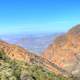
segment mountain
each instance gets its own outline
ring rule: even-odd
[[[39,34],[31,34],[33,35],[25,34],[15,35],[11,35],[7,36],[9,35],[4,35],[0,36],[1,40],[7,41],[9,43],[18,45],[24,48],[29,50],[29,51],[34,53],[41,54],[44,50],[45,49],[52,43],[55,37],[61,34],[64,34],[62,33],[56,33],[46,34],[48,33],[42,34],[43,33]]]
[[[80,24],[75,26],[66,33],[57,37],[56,38],[52,44],[46,49],[42,55],[43,58],[44,56],[44,58],[49,60],[50,62],[55,63],[60,67],[65,70],[69,73],[75,76],[80,78]]]
[[[48,48],[41,56],[36,54],[32,52],[27,49],[25,49],[17,45],[11,44],[8,43],[1,40],[0,41],[0,51],[4,51],[2,52],[6,53],[7,57],[9,57],[8,60],[8,62],[10,58],[13,61],[11,62],[10,60],[9,66],[12,63],[14,63],[14,61],[20,61],[19,64],[24,65],[21,63],[25,63],[23,64],[26,65],[26,63],[32,66],[35,65],[38,67],[42,67],[42,70],[44,72],[43,68],[44,69],[50,72],[51,73],[56,73],[57,76],[61,76],[63,77],[62,78],[58,78],[61,80],[61,79],[64,80],[69,80],[65,78],[62,76],[64,76],[69,77],[73,77],[73,74],[75,78],[76,76],[79,77],[80,79],[79,74],[80,69],[79,65],[80,67],[79,49],[80,51],[79,46],[79,38],[77,38],[75,34],[75,37],[72,32],[76,31],[74,29],[73,27],[70,31],[65,34],[63,34],[59,36],[58,35],[54,41],[53,39],[53,44],[51,44]],[[3,54],[3,57],[1,53],[0,57],[1,55],[0,59],[1,57],[0,61],[1,61],[0,63],[6,64],[8,64],[3,61],[3,60],[7,60],[4,58],[6,58]],[[13,69],[17,66],[18,66],[15,62],[14,68],[11,69]],[[51,78],[53,78],[48,80],[52,80],[54,79],[53,75]],[[74,45],[73,42],[76,40],[77,40],[77,43],[76,41]],[[23,70],[23,67],[25,68],[26,67],[24,66],[22,67],[21,67]],[[32,69],[32,73],[33,71],[35,69]],[[76,26],[76,29],[78,26],[80,25]],[[31,79],[34,80],[36,79]],[[4,67],[5,67],[5,66],[2,66]],[[47,73],[46,75],[48,75]],[[31,78],[33,78],[32,76]],[[42,80],[41,78],[40,80]]]
[[[54,73],[59,72],[61,72],[57,75],[62,75],[63,72],[65,77],[67,75],[69,74],[64,70],[65,69],[60,68],[57,64],[53,63],[46,59],[41,56],[38,55],[34,53],[32,53],[27,50],[23,48],[22,47],[7,43],[3,41],[0,41],[0,52],[6,53],[6,54],[11,60],[18,61],[22,61],[27,63],[31,65],[37,65],[43,67],[43,68],[48,70],[49,71]],[[3,57],[4,59],[5,61],[5,57]],[[2,55],[3,55],[3,54],[2,53]],[[0,58],[1,58],[1,57],[0,56]],[[1,61],[2,61],[2,60],[1,59]]]
[[[24,61],[18,60],[14,59],[16,60],[10,58],[7,54],[6,56],[6,53],[2,51],[0,51],[0,80],[72,80],[72,79],[61,76],[55,75],[55,74],[51,72],[46,69],[44,68],[46,67],[42,67],[38,65],[35,63],[36,64],[31,64]]]
[[[48,80],[52,80],[56,78],[56,79],[61,80],[61,79],[64,80],[72,80],[70,79],[69,79],[65,77],[64,77],[61,75],[56,75],[54,71],[50,71],[50,68],[55,68],[57,70],[61,71],[59,67],[55,64],[53,62],[53,64],[46,59],[42,58],[42,57],[35,54],[31,53],[27,50],[24,49],[24,48],[11,44],[7,43],[3,41],[0,41],[0,79],[3,80],[29,80],[27,79],[32,80],[44,80],[46,78]]]

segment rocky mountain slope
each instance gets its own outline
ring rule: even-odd
[[[3,41],[0,41],[0,50],[2,51],[3,50],[6,53],[7,56],[9,56],[11,59],[13,59],[13,60],[20,60],[20,61],[24,61],[31,64],[36,64],[40,66],[45,67],[46,69],[50,70],[50,71],[53,70],[54,73],[54,69],[57,71],[60,71],[62,74],[63,72],[65,73],[65,71],[63,69],[56,65],[56,63],[52,63],[46,59],[42,58],[41,56],[37,55],[28,51],[28,50],[25,50],[25,49],[16,45],[13,45],[13,44],[9,44]],[[53,68],[55,68],[53,69]]]
[[[15,45],[9,44],[3,41],[0,41],[0,80],[57,80],[55,79],[62,80],[71,80],[70,78],[62,77],[64,76],[60,75],[59,76],[54,74],[54,73],[50,71],[51,65],[53,69],[53,66],[56,70],[60,70],[61,72],[61,70],[57,65],[53,63],[53,64],[46,59],[45,59],[40,56],[38,56],[29,52],[24,49],[20,47]]]
[[[50,61],[50,62],[55,63],[60,67],[65,70],[74,75],[78,77],[80,77],[80,25],[76,25],[78,26],[75,26],[71,29],[65,34],[57,37],[53,43],[53,44],[50,45],[44,52],[42,56]]]
[[[10,76],[10,74],[15,77],[13,74],[13,72],[17,73],[18,74],[16,70],[13,69],[16,67],[16,69],[21,69],[19,68],[23,69],[25,66],[20,67],[18,66],[25,65],[26,63],[30,65],[31,66],[28,67],[30,71],[30,69],[29,67],[36,67],[38,68],[37,71],[39,71],[40,69],[40,66],[42,71],[41,72],[41,73],[38,72],[38,74],[37,73],[34,68],[31,70],[33,71],[34,69],[35,73],[36,74],[32,73],[34,72],[30,73],[31,75],[28,77],[33,78],[31,77],[30,76],[32,76],[32,74],[36,75],[38,75],[38,77],[41,79],[29,79],[32,80],[42,80],[42,79],[44,80],[43,74],[45,76],[49,75],[46,73],[44,73],[48,71],[50,76],[50,73],[51,74],[50,78],[48,77],[45,79],[52,80],[54,79],[55,80],[55,76],[56,78],[57,79],[62,80],[60,79],[65,80],[67,80],[67,79],[67,78],[63,77],[62,73],[67,74],[67,73],[64,69],[60,68],[57,64],[56,66],[56,63],[53,63],[46,59],[41,56],[35,54],[30,52],[27,50],[19,46],[11,44],[5,42],[0,40],[0,72],[1,70],[0,75],[0,79],[7,80],[6,79],[5,77],[6,77],[8,73]],[[54,75],[56,74],[53,74],[57,72],[55,71],[60,72],[60,75]],[[14,61],[18,61],[19,65],[16,63],[14,65]],[[24,80],[26,79],[22,79],[20,80]],[[5,55],[3,54],[4,52],[5,54]],[[26,72],[28,71],[26,70],[25,70]],[[41,75],[42,77],[42,78],[40,77]],[[72,79],[68,79],[68,80],[70,80]],[[4,56],[6,55],[7,57]],[[14,67],[11,66],[13,65]],[[10,71],[7,70],[12,70]],[[3,77],[1,76],[5,76]],[[5,78],[5,79],[2,79],[4,78]],[[16,80],[18,80],[17,78]],[[27,68],[27,65],[26,66]]]

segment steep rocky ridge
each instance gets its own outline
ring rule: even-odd
[[[80,67],[79,69],[80,63],[80,25],[78,25],[76,26],[71,29],[65,34],[58,37],[57,37],[53,43],[53,44],[50,45],[44,52],[42,56],[50,61],[50,62],[55,63],[60,67],[65,70],[69,72],[67,73],[70,73],[77,76],[80,76],[79,74],[80,72]]]

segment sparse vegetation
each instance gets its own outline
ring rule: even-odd
[[[11,59],[7,56],[6,55],[3,51],[0,51],[0,80],[70,80],[60,76],[57,76],[53,73],[50,72],[42,67],[38,66],[35,64],[29,64],[25,62],[21,61],[13,60]]]

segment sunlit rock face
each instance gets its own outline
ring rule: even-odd
[[[76,26],[71,29],[65,34],[58,37],[57,37],[53,43],[53,44],[50,45],[44,52],[42,56],[47,59],[53,63],[55,63],[62,68],[70,73],[74,74],[78,74],[80,72],[80,68],[78,67],[80,63],[80,25],[78,25]]]

